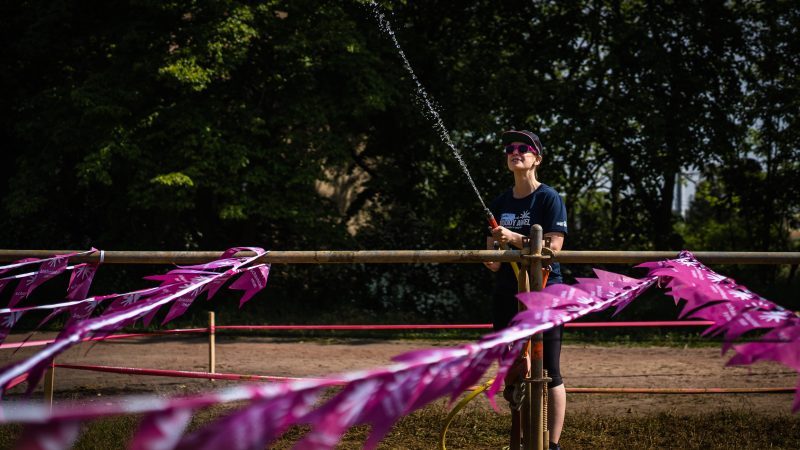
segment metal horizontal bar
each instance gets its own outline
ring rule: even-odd
[[[521,252],[516,250],[369,250],[367,251],[271,251],[257,261],[266,263],[291,264],[366,263],[478,263],[486,261],[521,262]],[[117,264],[193,264],[207,262],[220,257],[223,251],[104,251],[104,263]],[[45,258],[55,255],[74,252],[70,250],[0,250],[0,262],[8,262],[28,257]],[[98,262],[100,258],[99,252],[89,255],[77,256],[69,259],[75,262]],[[253,256],[254,252],[237,252],[237,256]],[[546,255],[541,259],[549,259]]]
[[[368,250],[364,251],[272,251],[260,259],[259,262],[284,264],[376,263],[478,263],[486,261],[517,262],[537,258],[547,261],[551,258],[547,256],[523,255],[517,250]],[[112,264],[193,264],[205,262],[218,258],[223,251],[104,251],[104,262]],[[583,251],[565,250],[557,253],[554,260],[563,263],[611,263],[630,264],[675,258],[679,251]],[[800,264],[800,252],[710,252],[694,252],[699,261],[709,264]],[[73,250],[0,250],[0,263],[13,261],[27,257],[44,258],[59,254],[74,252]],[[100,257],[99,253],[70,258],[74,262],[98,262]],[[253,256],[252,252],[241,252],[236,256]]]
[[[486,261],[521,262],[521,252],[516,250],[368,250],[366,251],[273,251],[261,259],[263,262],[278,263],[478,263]],[[546,256],[538,256],[542,259],[550,259]]]
[[[620,263],[629,264],[676,258],[678,251],[582,251],[564,250],[557,253],[555,260],[562,263]],[[696,258],[705,264],[800,264],[800,252],[734,252],[712,251],[699,251],[693,253]]]

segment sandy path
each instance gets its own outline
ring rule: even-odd
[[[562,356],[562,370],[566,385],[572,387],[774,387],[795,386],[797,375],[785,367],[765,363],[750,367],[723,367],[727,358],[721,356],[718,348],[681,348],[565,345]],[[430,346],[456,345],[460,342],[367,340],[310,340],[217,336],[217,372],[297,377],[326,375],[389,364],[391,356]],[[128,339],[81,345],[58,358],[58,363],[102,365],[199,371],[207,370],[208,350],[205,338],[183,336]],[[663,411],[691,412],[722,408],[751,410],[758,413],[788,414],[793,394],[702,395],[570,394],[569,407],[572,412],[588,411],[612,414],[640,414]],[[56,378],[57,398],[79,398],[100,397],[124,393],[158,393],[195,392],[229,385],[233,382],[127,375],[58,369]],[[0,364],[4,365],[33,353],[36,348],[21,349],[15,356],[8,350],[0,351]],[[12,390],[12,395],[25,389],[21,386]],[[49,336],[42,334],[33,339],[42,339]]]

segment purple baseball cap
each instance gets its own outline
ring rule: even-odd
[[[521,142],[532,146],[537,149],[540,156],[543,152],[543,147],[537,135],[530,131],[526,130],[508,130],[503,133],[501,138],[503,145],[507,145],[513,142]]]

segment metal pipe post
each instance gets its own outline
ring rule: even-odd
[[[534,438],[530,449],[544,450],[543,401],[543,346],[542,333],[537,333],[531,339],[531,352],[530,356],[531,366],[531,372],[528,379],[529,394],[528,398],[531,405],[531,415],[530,432]],[[533,291],[541,291],[543,287],[542,260],[534,256],[542,255],[543,241],[543,234],[542,227],[538,224],[533,224],[530,231],[530,238],[532,254],[530,269],[531,287]]]
[[[531,409],[529,400],[530,396],[530,386],[523,381],[530,375],[526,372],[523,378],[522,386],[525,392],[520,409],[517,413],[520,426],[513,438],[517,438],[518,443],[521,433],[521,440],[522,448],[527,449],[534,448],[530,446],[532,436],[530,432]],[[528,267],[530,263],[524,260],[521,264],[517,279],[518,281],[518,292],[530,292],[530,282],[528,274]],[[530,242],[524,239],[521,254],[531,254]],[[525,357],[530,358],[530,342],[523,351],[526,353]],[[525,305],[518,301],[518,310],[521,311],[525,309]],[[512,448],[520,448],[520,442],[514,446],[512,438]]]
[[[543,370],[543,376],[547,381],[542,384],[543,388],[543,395],[542,397],[543,405],[542,409],[543,413],[543,417],[542,421],[544,430],[543,435],[543,445],[547,445],[549,449],[550,436],[549,435],[549,396],[548,387],[547,383],[550,381],[547,370]]]

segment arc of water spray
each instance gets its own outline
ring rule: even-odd
[[[397,50],[402,60],[403,65],[416,85],[418,95],[430,115],[434,120],[434,128],[437,132],[444,143],[448,146],[460,165],[466,177],[483,208],[491,218],[491,214],[484,201],[464,161],[460,152],[453,143],[448,131],[443,122],[430,97],[413,70],[410,63],[401,47],[391,26],[380,7],[376,2],[371,0],[369,3],[379,24],[379,28],[389,36]]]

